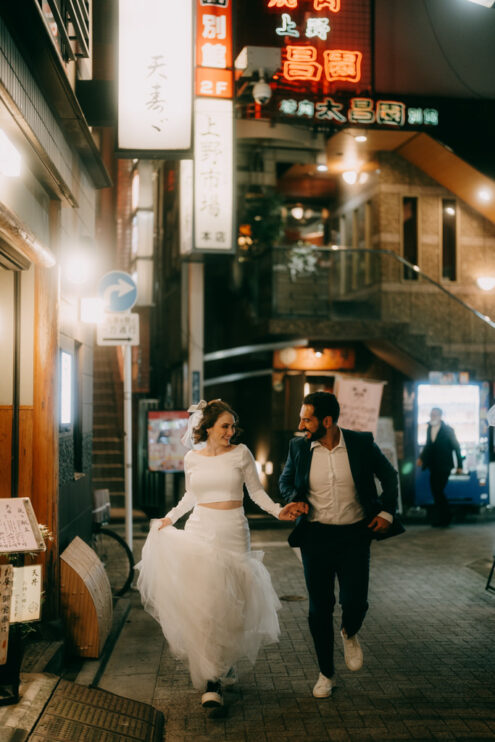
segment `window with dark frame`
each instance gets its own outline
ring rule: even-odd
[[[455,281],[457,278],[457,255],[456,232],[456,201],[453,199],[442,199],[442,278],[446,280]]]
[[[403,256],[410,264],[417,265],[418,261],[418,199],[415,197],[403,197],[402,222]],[[406,280],[418,280],[418,273],[408,266],[404,266],[403,277]]]

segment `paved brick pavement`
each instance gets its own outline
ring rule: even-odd
[[[370,609],[360,635],[365,657],[364,669],[354,674],[346,670],[340,645],[337,649],[336,664],[339,683],[331,699],[315,700],[310,693],[318,672],[306,621],[307,605],[302,569],[295,553],[285,544],[286,531],[266,530],[253,532],[253,548],[261,547],[279,595],[304,600],[284,600],[280,616],[282,632],[280,643],[264,649],[253,669],[246,663],[239,667],[240,683],[226,695],[225,715],[214,718],[201,708],[197,691],[191,688],[185,668],[171,656],[156,623],[140,609],[138,596],[133,594],[131,611],[99,686],[152,704],[166,714],[166,742],[199,742],[213,740],[244,742],[403,740],[462,740],[466,742],[495,739],[495,594],[483,590],[495,542],[495,523],[459,524],[446,530],[420,525],[409,526],[406,534],[372,546]]]

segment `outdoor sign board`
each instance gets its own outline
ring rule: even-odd
[[[233,87],[232,0],[196,0],[196,70],[194,116],[194,161],[181,163],[180,217],[181,229],[180,245],[182,255],[194,252],[231,252],[234,247],[234,136]]]
[[[233,58],[232,41],[232,0],[218,0],[214,2],[206,0],[199,0],[196,7],[196,68],[195,87],[197,96],[228,98],[233,98],[233,81],[232,62]]]
[[[118,149],[120,155],[149,157],[162,155],[165,151],[168,157],[183,156],[190,151],[192,143],[193,17],[193,0],[119,0],[118,61]]]
[[[0,498],[0,553],[19,553],[45,551],[46,547],[30,500],[27,496],[18,498]]]
[[[137,286],[134,280],[128,273],[121,271],[111,271],[103,276],[99,283],[98,291],[99,297],[103,300],[106,310],[110,312],[127,312],[133,307],[137,299]]]
[[[97,325],[97,344],[100,346],[106,346],[127,345],[134,346],[139,345],[140,338],[139,333],[139,315],[136,313],[105,313],[103,321]]]
[[[373,77],[372,10],[370,0],[262,0],[263,16],[259,18],[259,25],[263,24],[263,44],[281,47],[281,66],[272,77],[273,97],[263,108],[264,113],[281,120],[291,120],[322,128],[355,125],[361,127],[398,128],[431,128],[439,125],[439,108],[436,101],[408,101],[396,95],[373,96]],[[247,33],[241,30],[244,40]],[[267,23],[270,30],[265,30]]]
[[[207,250],[232,250],[233,226],[233,105],[232,100],[197,98],[195,104],[195,116],[194,201],[195,205],[194,234],[194,244],[196,249]]]
[[[356,84],[362,89],[370,89],[372,80],[371,39],[371,10],[369,0],[264,0],[265,7],[273,24],[273,45],[282,44],[282,60],[281,81],[288,86],[294,85],[299,90],[305,88],[315,93],[319,92],[328,93],[336,89],[355,88]]]
[[[148,467],[151,471],[174,472],[184,472],[183,458],[187,450],[181,442],[181,438],[187,430],[189,415],[187,411],[149,411],[148,416]]]
[[[42,577],[42,569],[41,565],[29,565],[21,567],[15,567],[13,571],[13,586],[11,599],[10,616],[10,623],[29,622],[39,620],[41,616],[41,599]]]
[[[7,660],[9,631],[10,621],[10,610],[13,582],[13,566],[7,565],[0,565],[0,665],[4,665]]]

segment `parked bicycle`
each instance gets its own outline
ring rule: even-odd
[[[108,489],[96,489],[93,494],[93,516],[92,547],[97,554],[104,566],[109,580],[113,596],[119,597],[125,594],[130,588],[134,574],[134,557],[126,541],[117,533],[111,529],[106,527],[110,521],[110,494]]]

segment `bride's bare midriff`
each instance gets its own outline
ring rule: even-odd
[[[224,509],[226,510],[238,508],[242,506],[242,501],[223,501],[221,502],[199,503],[200,506],[215,509]]]

